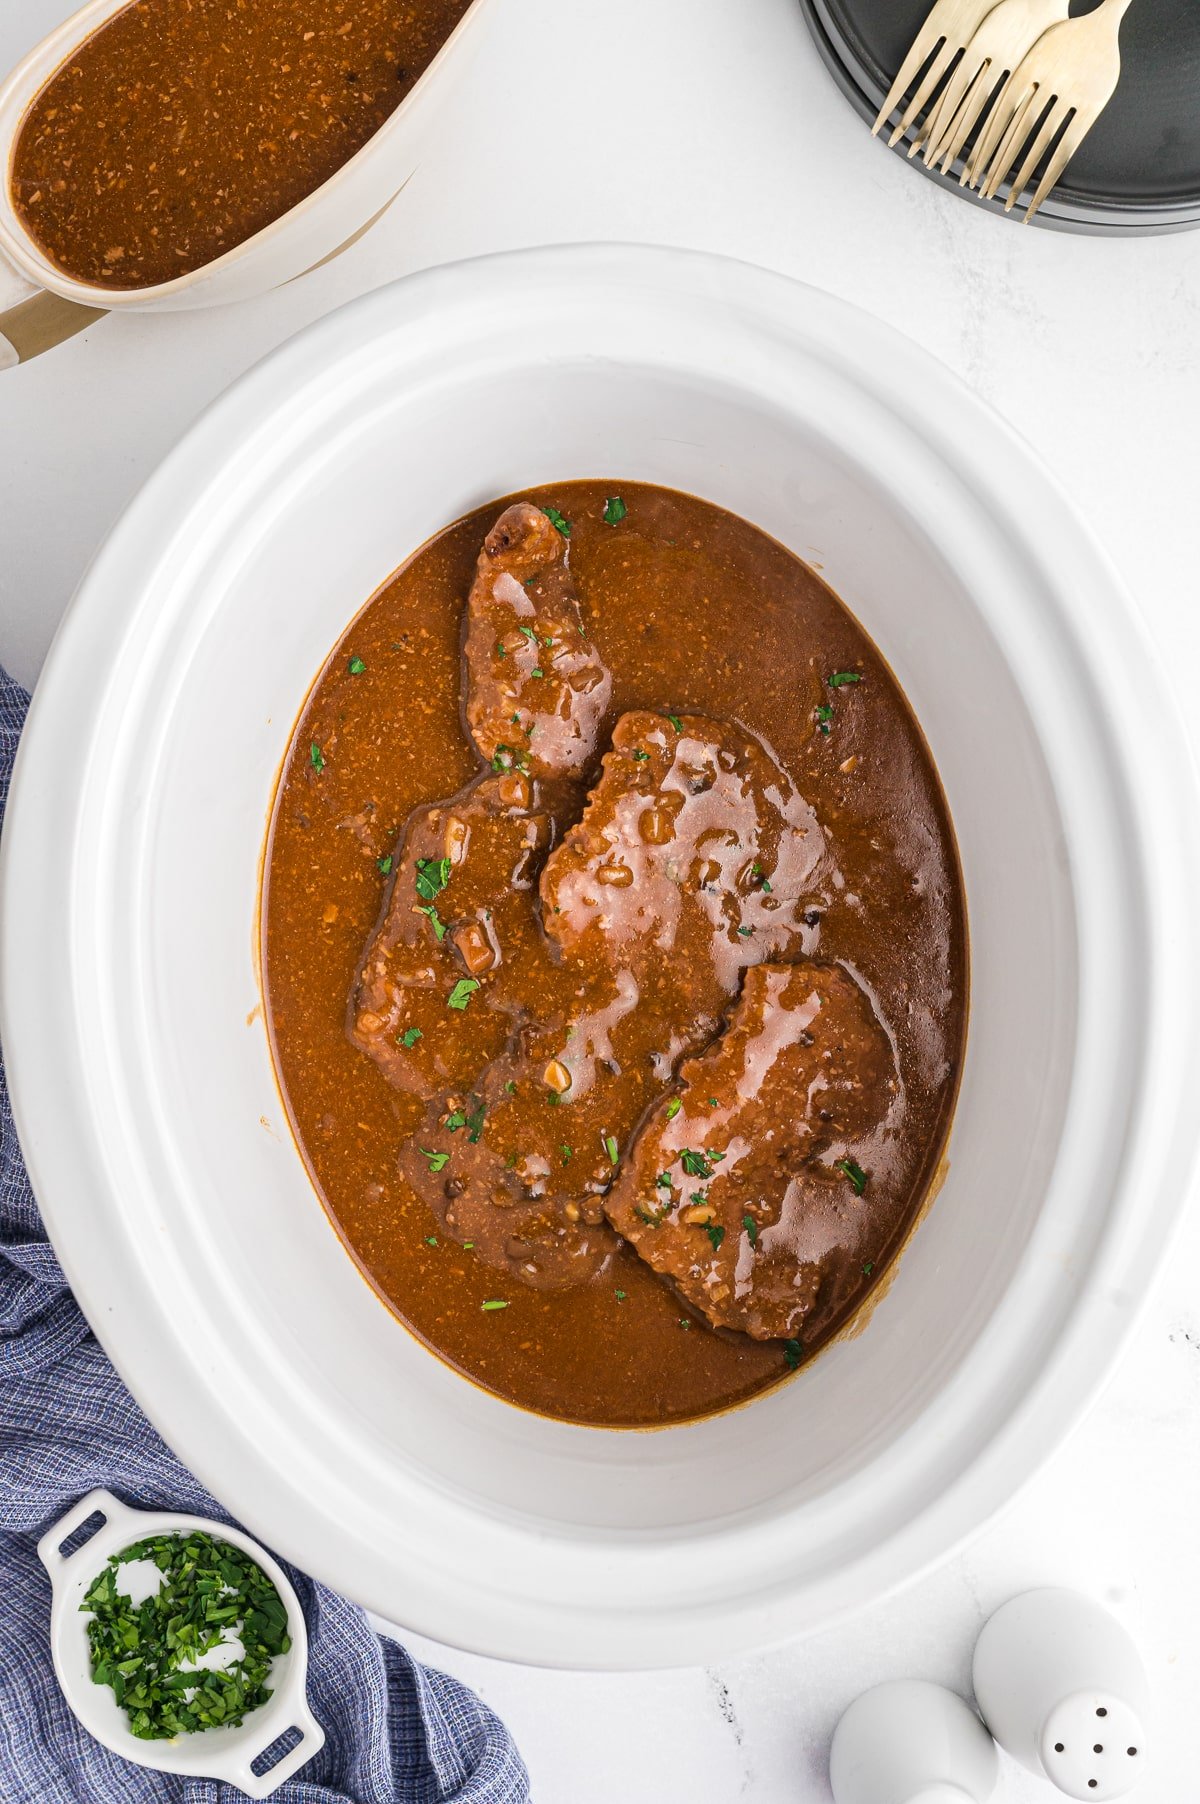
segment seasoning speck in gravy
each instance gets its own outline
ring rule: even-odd
[[[810,568],[744,521],[696,499],[639,484],[570,483],[491,506],[449,528],[418,552],[361,611],[321,675],[297,727],[276,801],[266,870],[264,967],[274,1051],[295,1134],[329,1213],[364,1273],[401,1319],[447,1362],[509,1401],[577,1423],[625,1427],[684,1421],[755,1396],[806,1362],[878,1284],[921,1208],[948,1132],[963,1048],[967,985],[965,908],[952,830],[930,753],[893,676],[864,632]]]
[[[165,283],[210,263],[282,215],[326,181],[368,141],[401,102],[468,9],[471,0],[134,0],[81,44],[34,98],[16,139],[11,174],[13,204],[24,226],[54,264],[75,280],[122,290]]]

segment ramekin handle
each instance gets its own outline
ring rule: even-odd
[[[249,1752],[239,1752],[236,1759],[222,1760],[220,1778],[238,1786],[251,1800],[267,1799],[289,1778],[316,1755],[325,1742],[325,1732],[311,1711],[301,1683],[290,1709],[284,1710],[282,1697],[278,1714],[273,1704],[269,1712],[275,1726],[263,1734],[261,1745]],[[272,1766],[259,1776],[253,1772],[253,1763],[292,1726],[299,1731],[299,1741]]]
[[[70,338],[104,315],[105,310],[82,305],[40,288],[0,255],[0,372],[30,360]]]
[[[97,1488],[86,1494],[44,1533],[37,1545],[38,1557],[53,1579],[81,1553],[91,1546],[95,1536],[90,1536],[68,1555],[61,1551],[62,1545],[94,1514],[99,1514],[104,1520],[94,1533],[99,1534],[105,1526],[136,1514],[105,1488]]]

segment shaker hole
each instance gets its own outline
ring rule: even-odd
[[[1060,1743],[1055,1744],[1055,1752],[1060,1754],[1065,1751],[1064,1744]]]
[[[1106,1717],[1108,1713],[1106,1707],[1098,1707],[1096,1712],[1097,1717],[1102,1718]]]

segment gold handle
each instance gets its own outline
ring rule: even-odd
[[[70,338],[104,315],[105,310],[72,302],[50,292],[44,291],[0,313],[0,370],[28,361]]]

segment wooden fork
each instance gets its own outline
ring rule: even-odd
[[[923,158],[931,168],[940,161],[944,172],[948,174],[996,91],[1047,29],[1068,18],[1070,0],[1001,0],[980,25],[951,74],[924,131]],[[961,178],[965,183],[966,167]]]
[[[918,116],[953,61],[964,49],[983,20],[996,4],[996,0],[937,0],[913,43],[872,128],[872,135],[878,134],[913,82],[929,60],[915,92],[888,140],[893,146]]]
[[[1119,30],[1131,0],[1103,0],[1092,12],[1051,26],[1022,60],[998,96],[971,159],[967,179],[987,198],[994,198],[1006,179],[1011,183],[1004,210],[1011,211],[1049,149],[1054,149],[1024,217],[1026,222],[1032,218],[1112,96],[1120,75]]]

